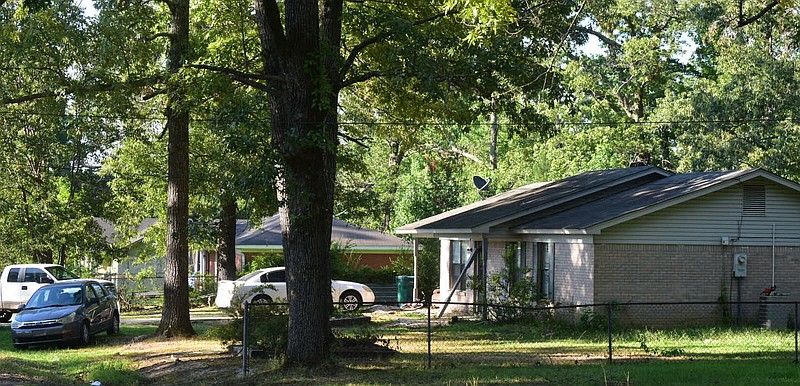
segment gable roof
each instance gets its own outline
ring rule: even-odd
[[[529,215],[562,205],[574,205],[582,198],[588,198],[594,195],[607,195],[632,185],[636,185],[672,175],[665,170],[651,166],[644,166],[586,172],[554,182],[537,183],[520,187],[484,200],[406,225],[397,229],[398,234],[450,233],[477,233],[488,232],[491,226]]]
[[[333,217],[331,240],[349,249],[394,250],[406,249],[410,248],[409,242],[403,239],[371,229],[359,227],[334,217]],[[276,214],[266,219],[257,228],[250,228],[246,220],[237,220],[237,229],[236,244],[237,248],[271,248],[276,249],[282,247],[282,236],[279,215]]]
[[[638,167],[584,173],[551,183],[528,185],[488,199],[485,205],[482,201],[398,228],[398,233],[434,235],[438,234],[487,233],[492,230],[505,230],[511,233],[596,233],[602,229],[711,192],[758,177],[762,177],[799,191],[800,185],[760,169],[733,171],[674,174],[652,167]],[[453,224],[462,224],[472,216],[472,221],[457,229]],[[492,224],[488,228],[481,224]],[[497,216],[488,219],[492,214]]]

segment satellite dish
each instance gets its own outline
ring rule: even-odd
[[[488,181],[479,176],[473,176],[473,183],[478,190],[479,192],[484,190],[491,184],[492,180],[493,179],[489,178]]]

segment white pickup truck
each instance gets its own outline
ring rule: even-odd
[[[35,291],[42,286],[63,280],[75,279],[80,278],[59,265],[51,264],[18,264],[6,266],[3,270],[0,276],[0,322],[8,322],[11,318],[13,314],[19,311],[20,306],[24,305]]]

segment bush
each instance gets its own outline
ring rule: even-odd
[[[249,336],[248,344],[250,349],[262,351],[268,358],[281,358],[286,352],[288,337],[288,314],[286,305],[264,304],[250,305],[248,332]],[[223,344],[230,346],[242,343],[244,328],[244,315],[243,300],[254,292],[252,291],[242,296],[235,296],[231,301],[231,307],[225,310],[231,318],[230,322],[220,326],[214,327],[209,331],[211,335],[221,340]],[[260,287],[254,291],[261,291]]]
[[[216,294],[217,286],[216,278],[211,275],[195,275],[189,278],[190,290],[189,296],[190,298],[190,305],[193,307],[198,307],[210,305],[211,302]]]
[[[509,247],[503,255],[504,267],[498,272],[490,276],[488,280],[488,302],[498,305],[489,308],[490,316],[494,319],[501,322],[516,322],[533,319],[536,315],[532,308],[539,298],[536,285],[531,277],[526,276],[529,270],[521,270],[515,263],[515,247]]]

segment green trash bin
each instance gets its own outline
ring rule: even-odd
[[[413,296],[414,276],[396,276],[397,290],[397,299],[398,303],[410,303],[414,301]]]

